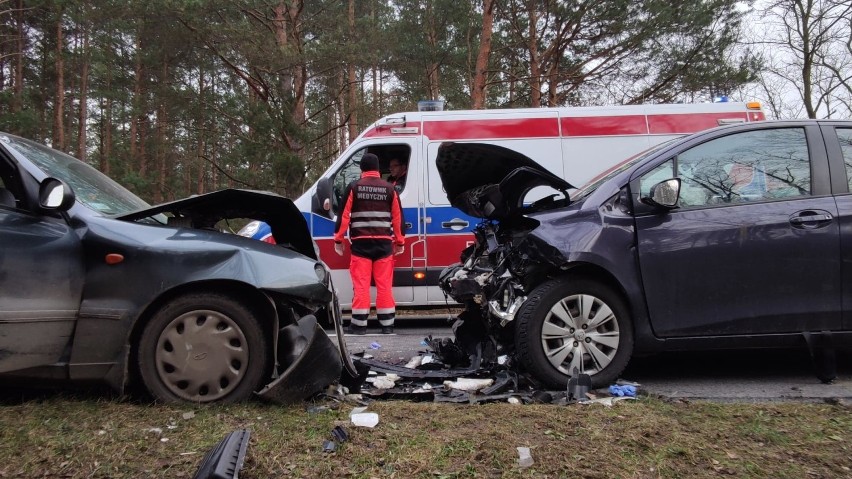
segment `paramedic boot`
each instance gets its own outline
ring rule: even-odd
[[[348,335],[365,335],[367,331],[367,326],[359,326],[351,323],[345,328],[344,333]]]

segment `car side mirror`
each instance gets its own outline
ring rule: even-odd
[[[653,206],[665,208],[669,209],[676,208],[678,203],[681,183],[680,178],[672,178],[658,183],[652,186],[650,190],[649,196],[640,198],[643,203]]]
[[[72,207],[75,201],[75,195],[71,187],[61,180],[50,177],[41,182],[39,193],[39,204],[41,208],[46,211],[66,211]]]
[[[317,182],[316,189],[312,199],[312,212],[316,214],[330,218],[333,216],[332,207],[332,189],[331,184],[328,178],[320,178]]]

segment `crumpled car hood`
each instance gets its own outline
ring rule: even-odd
[[[273,193],[253,190],[233,189],[226,189],[157,205],[152,207],[112,217],[119,220],[136,221],[162,214],[170,214],[169,224],[191,222],[187,225],[196,228],[212,228],[222,219],[247,218],[263,221],[270,225],[273,236],[278,244],[287,244],[300,253],[313,259],[318,259],[306,220],[291,200]]]
[[[567,181],[553,174],[527,156],[510,149],[496,145],[480,143],[456,143],[448,142],[441,145],[437,153],[436,164],[443,186],[452,205],[470,216],[489,219],[502,219],[522,208],[525,195],[535,187],[548,186],[567,194],[567,190],[573,188]]]

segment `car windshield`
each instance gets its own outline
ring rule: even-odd
[[[660,149],[668,145],[676,139],[672,139],[656,145],[633,156],[628,158],[622,162],[605,171],[585,184],[585,185],[571,193],[571,201],[575,202],[587,196],[597,189],[600,185],[643,160]]]
[[[147,203],[96,169],[66,154],[29,140],[8,135],[4,135],[1,139],[6,146],[12,148],[25,157],[49,176],[57,178],[67,183],[74,191],[77,201],[91,209],[106,215],[122,214],[150,207]]]

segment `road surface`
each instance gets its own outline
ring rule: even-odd
[[[805,349],[798,351],[727,351],[668,353],[631,360],[622,378],[640,384],[640,390],[650,394],[672,399],[707,400],[726,402],[802,401],[808,402],[839,401],[852,404],[852,353],[838,353],[838,378],[831,384],[822,384],[813,373],[808,353]],[[428,350],[423,341],[429,334],[436,338],[454,337],[447,321],[439,319],[413,319],[397,320],[396,335],[378,335],[379,328],[371,322],[366,336],[345,336],[350,353],[366,352],[383,361],[402,365],[412,357]]]

